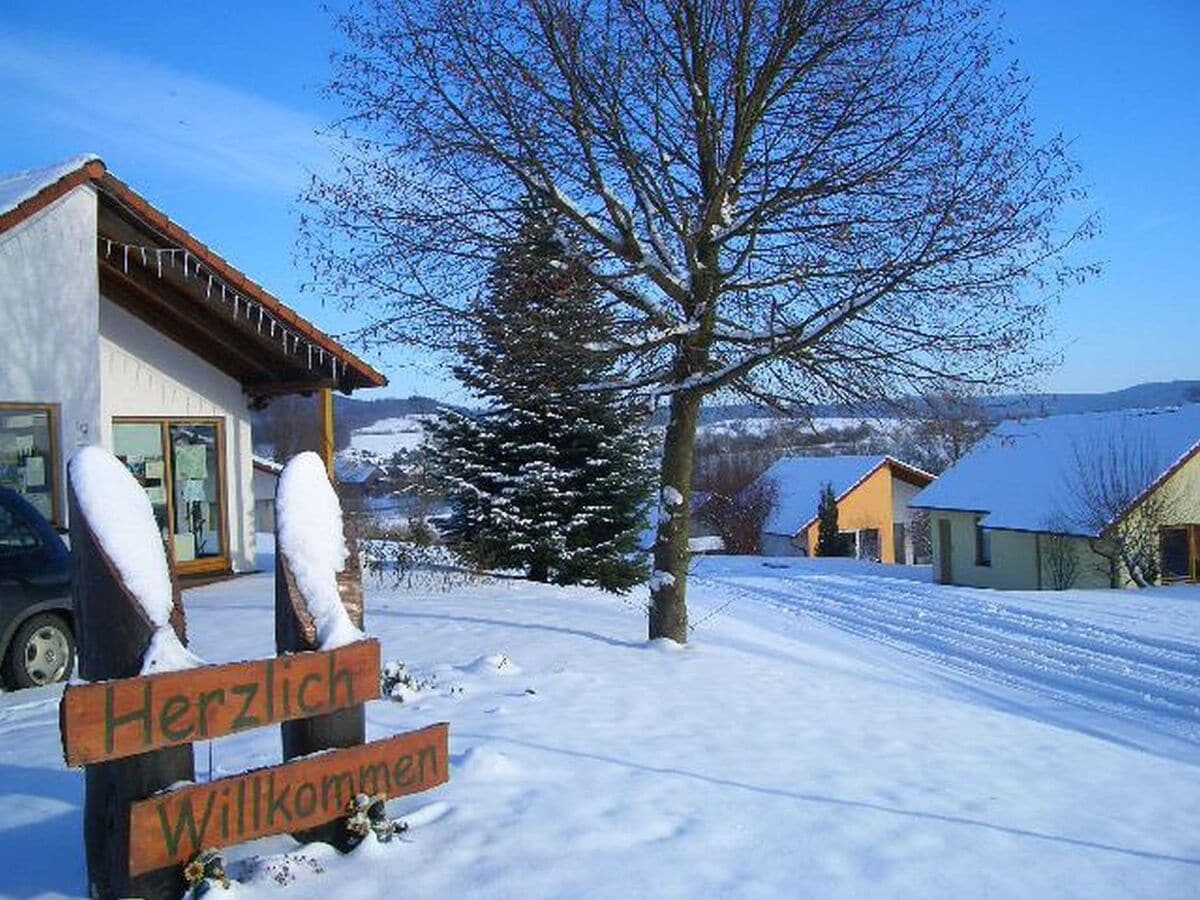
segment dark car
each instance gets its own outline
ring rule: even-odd
[[[34,507],[16,492],[0,486],[0,664],[0,672],[7,688],[31,687],[64,680],[70,676],[75,663],[75,644],[72,627],[71,563],[68,548],[55,530]]]

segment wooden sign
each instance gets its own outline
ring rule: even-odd
[[[306,718],[356,706],[379,696],[380,647],[377,640],[363,640],[332,651],[304,652],[270,659],[204,667],[140,677],[66,687],[60,706],[60,725],[65,759],[69,767],[95,763],[300,718]]]
[[[219,847],[270,835],[303,830],[346,816],[348,803],[358,794],[384,794],[390,798],[419,792],[448,782],[448,724],[440,723],[416,731],[346,749],[329,751],[291,762],[161,794],[132,804],[129,869],[135,875],[191,859],[204,849]]]

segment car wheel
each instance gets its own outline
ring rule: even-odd
[[[65,680],[72,674],[75,661],[75,643],[70,627],[60,616],[42,613],[32,617],[19,628],[10,646],[6,667],[9,681],[16,688],[35,687]]]

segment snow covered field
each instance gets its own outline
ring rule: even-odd
[[[365,453],[382,460],[390,459],[397,452],[414,450],[420,445],[424,438],[426,423],[436,417],[428,414],[414,414],[405,416],[383,419],[377,421],[368,426],[356,429],[351,433],[349,449],[355,452]]]
[[[383,639],[384,660],[403,660],[417,676],[437,683],[403,703],[379,701],[367,706],[370,738],[445,720],[451,722],[451,784],[389,805],[412,826],[404,842],[364,847],[348,858],[278,836],[233,850],[237,897],[373,898],[402,892],[413,897],[1195,897],[1200,880],[1200,590],[1188,588],[1136,593],[1011,594],[933,586],[925,569],[895,569],[848,561],[707,557],[696,563],[690,594],[695,633],[686,650],[646,644],[644,616],[633,599],[505,580],[456,588],[368,589],[368,630]],[[0,893],[20,897],[83,893],[81,829],[82,776],[61,766],[55,689],[0,695]],[[271,578],[262,574],[193,590],[185,595],[194,649],[215,662],[272,653]],[[265,728],[212,743],[214,777],[279,760],[278,730]],[[197,745],[197,772],[207,779],[209,745]]]

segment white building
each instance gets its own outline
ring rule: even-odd
[[[281,303],[108,172],[101,159],[87,155],[53,167],[0,178],[0,444],[0,484],[19,490],[60,528],[67,523],[66,460],[76,447],[97,442],[122,459],[145,488],[181,575],[251,570],[255,564],[255,515],[249,410],[281,394],[322,392],[325,410],[331,409],[329,390],[349,391],[387,383],[379,373]],[[326,413],[326,444],[332,449],[331,417]]]

